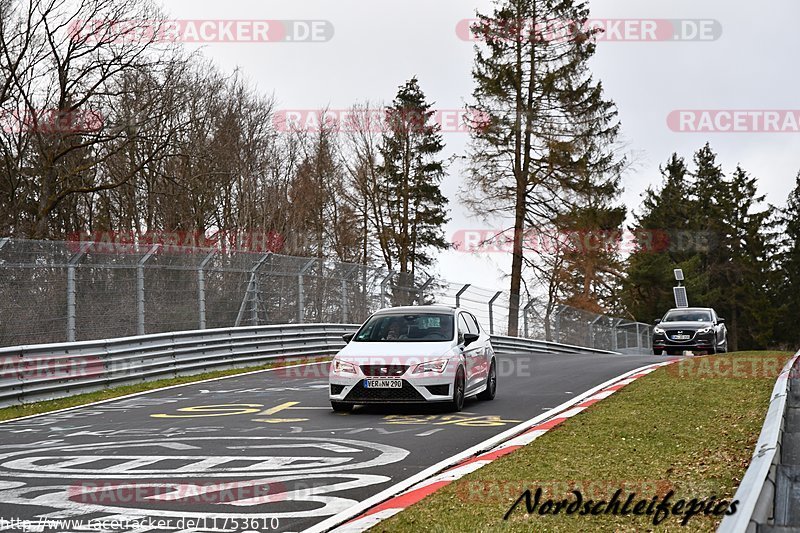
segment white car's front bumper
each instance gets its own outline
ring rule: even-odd
[[[443,402],[452,400],[454,379],[453,362],[451,361],[442,373],[430,372],[414,374],[413,367],[409,367],[402,374],[382,375],[366,375],[360,366],[356,366],[356,374],[341,372],[334,372],[332,364],[329,379],[329,397],[331,401],[356,404],[385,403]],[[366,380],[402,380],[402,388],[368,388],[364,386]]]

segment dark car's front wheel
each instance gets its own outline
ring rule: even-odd
[[[718,347],[716,335],[713,340],[713,345],[712,343],[711,349],[708,350],[707,354],[710,355],[715,355],[719,352]]]

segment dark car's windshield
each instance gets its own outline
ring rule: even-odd
[[[359,342],[432,342],[452,340],[454,336],[453,315],[432,313],[420,314],[399,314],[383,314],[372,316],[362,327],[356,335],[353,340]]]
[[[662,322],[712,322],[712,317],[710,311],[696,310],[685,310],[683,311],[671,311],[667,313]]]

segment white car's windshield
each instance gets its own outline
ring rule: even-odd
[[[371,317],[362,327],[356,335],[353,340],[357,342],[427,342],[448,341],[454,338],[453,315],[432,313],[428,314],[399,314],[382,314]]]
[[[712,320],[711,313],[708,311],[697,310],[693,311],[671,311],[664,317],[663,322],[711,322]]]

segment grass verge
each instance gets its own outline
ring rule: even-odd
[[[330,358],[295,358],[293,359],[283,359],[259,366],[221,370],[173,378],[169,378],[129,385],[122,386],[45,401],[12,406],[0,409],[0,421],[4,421],[31,415],[40,414],[67,408],[78,406],[146,391],[154,390],[176,385],[192,383],[210,379],[237,375],[254,371],[263,370],[304,363],[327,361]]]
[[[629,493],[637,493],[633,502],[661,497],[673,490],[672,504],[680,500],[707,501],[715,495],[714,506],[722,499],[730,500],[752,456],[778,372],[792,354],[783,352],[742,352],[733,354],[685,359],[640,379],[560,425],[528,445],[447,486],[370,530],[381,532],[490,532],[674,531],[714,531],[722,518],[700,513],[681,526],[682,516],[671,516],[655,526],[652,515],[634,516],[594,515],[540,514],[541,506],[547,499],[577,501],[572,489],[580,491],[584,500],[608,501],[619,488],[623,505]],[[523,500],[505,521],[504,516],[526,488],[535,493],[538,487],[543,490],[540,506],[529,515]]]

